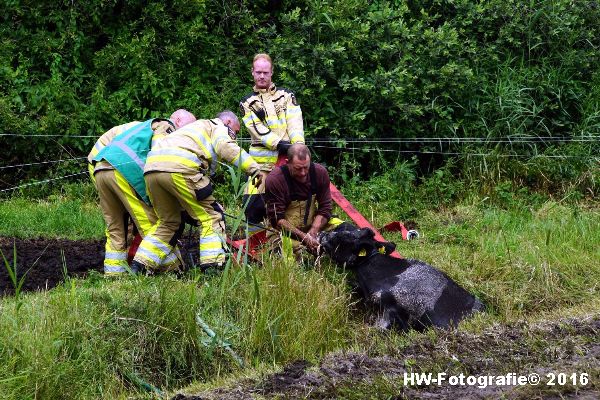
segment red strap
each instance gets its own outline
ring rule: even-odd
[[[140,244],[142,240],[141,234],[137,234],[134,238],[128,250],[128,252],[127,259],[129,265],[132,261]]]
[[[367,219],[362,216],[337,188],[333,183],[330,183],[330,190],[332,198],[354,222],[360,228],[370,228],[375,234],[374,240],[385,242],[385,240],[381,234],[370,223]],[[396,258],[403,258],[397,251],[394,251],[389,255]]]

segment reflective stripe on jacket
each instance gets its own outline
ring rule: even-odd
[[[88,155],[87,159],[89,164],[93,166],[93,172],[104,169],[115,169],[107,162],[102,162],[94,163],[93,158],[106,146],[118,135],[122,133],[128,129],[140,123],[139,121],[134,121],[128,123],[116,126],[112,128],[103,134],[96,142],[94,146]]]
[[[167,120],[153,118],[143,122],[135,124],[116,136],[94,156],[91,158],[93,162],[107,161],[114,168],[118,170],[130,185],[133,187],[140,197],[147,204],[151,204],[146,192],[146,187],[143,176],[146,157],[152,146],[156,144],[158,140],[163,138],[168,134],[175,131],[175,125],[171,122]]]
[[[183,127],[159,142],[148,155],[144,172],[146,173],[155,171],[166,172],[196,173],[200,172],[205,173],[214,172],[218,160],[223,160],[239,168],[247,174],[252,174],[258,170],[259,166],[249,154],[238,146],[234,139],[229,134],[229,129],[219,118],[210,120],[198,120]]]
[[[301,108],[297,103],[294,93],[284,88],[277,89],[273,83],[269,89],[258,89],[255,85],[253,93],[243,98],[240,104],[240,109],[243,115],[243,121],[250,134],[252,146],[262,146],[266,150],[275,151],[279,141],[284,140],[294,143],[304,143],[304,134]],[[278,157],[275,152],[274,157]]]

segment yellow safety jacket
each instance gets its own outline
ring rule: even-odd
[[[114,167],[108,162],[104,160],[94,163],[93,158],[105,147],[112,142],[115,137],[136,125],[142,123],[138,121],[134,121],[132,122],[116,126],[112,128],[101,136],[96,142],[94,146],[88,155],[89,171],[93,180],[93,176],[97,171],[114,169]],[[171,132],[173,128],[166,120],[160,120],[152,123],[153,133],[151,147],[152,149],[157,143]]]
[[[242,99],[240,109],[243,116],[243,121],[250,134],[251,142],[249,153],[258,163],[271,166],[276,163],[278,154],[276,145],[282,140],[288,141],[292,143],[304,143],[304,134],[301,108],[297,103],[294,93],[286,88],[278,88],[273,84],[267,89],[258,89],[255,85],[253,92]]]
[[[259,170],[259,166],[251,156],[237,145],[234,135],[229,133],[229,129],[219,118],[209,120],[198,120],[183,127],[163,139],[153,147],[147,158],[144,173],[156,171],[165,172],[176,172],[194,175],[198,173],[206,174],[214,172],[218,160],[222,159],[239,168],[247,174],[251,175]]]
[[[94,146],[88,155],[89,172],[93,180],[93,174],[99,170],[114,169],[109,163],[105,161],[101,161],[94,164],[93,162],[93,158],[118,135],[122,133],[135,125],[141,123],[138,121],[134,121],[132,122],[116,126],[112,128],[103,134],[96,142]]]

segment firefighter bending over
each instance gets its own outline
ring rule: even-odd
[[[126,272],[128,267],[127,258],[127,239],[129,219],[133,221],[135,229],[143,236],[148,232],[157,219],[147,196],[143,176],[143,170],[147,153],[158,141],[177,129],[195,120],[195,116],[186,110],[180,109],[173,113],[168,120],[160,119],[151,119],[144,122],[136,121],[114,127],[99,138],[88,156],[90,175],[99,193],[100,205],[106,225],[106,239],[104,269],[105,275],[118,275]],[[164,268],[177,268],[177,257],[165,260]]]
[[[215,170],[217,161],[221,159],[239,168],[247,174],[254,177],[258,184],[263,178],[259,166],[248,153],[239,147],[235,140],[240,127],[239,120],[233,112],[227,110],[218,114],[217,119],[197,120],[165,138],[149,153],[144,171],[144,175],[149,195],[159,220],[144,238],[139,247],[131,266],[152,273],[167,259],[172,256],[185,225],[182,220],[181,211],[185,210],[201,227],[199,242],[199,267],[203,269],[222,266],[225,261],[226,249],[223,211],[213,196],[213,188],[209,177]]]

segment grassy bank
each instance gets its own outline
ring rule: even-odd
[[[160,388],[173,389],[188,383],[193,379],[202,380],[215,379],[240,368],[237,362],[196,323],[198,316],[210,326],[219,339],[230,343],[235,352],[251,367],[270,365],[298,358],[314,359],[348,343],[347,331],[350,325],[348,299],[342,280],[336,284],[325,280],[317,271],[299,271],[292,265],[279,264],[277,268],[267,267],[257,270],[250,268],[228,270],[220,277],[177,280],[171,277],[133,277],[112,281],[96,275],[84,281],[70,280],[62,286],[45,293],[33,293],[2,299],[0,306],[0,393],[4,399],[43,399],[123,398],[136,393],[141,395],[145,392],[135,384],[135,377]]]
[[[436,344],[436,334],[382,334],[365,325],[362,314],[353,304],[344,275],[336,271],[326,259],[313,268],[290,265],[279,259],[268,259],[264,267],[229,268],[221,276],[189,276],[180,280],[170,277],[135,277],[112,281],[95,274],[84,280],[71,280],[50,291],[0,299],[0,394],[7,399],[86,399],[144,398],[152,396],[139,386],[140,380],[166,392],[197,382],[190,391],[236,376],[257,374],[293,360],[304,359],[316,362],[331,351],[342,349],[382,354],[429,338]],[[488,312],[462,325],[460,331],[476,333],[491,329],[498,324],[542,320],[549,316],[564,317],[600,312],[597,283],[600,279],[600,209],[595,202],[562,202],[538,195],[516,193],[501,201],[472,194],[442,205],[431,202],[433,185],[423,184],[412,193],[400,190],[385,192],[380,196],[367,186],[369,195],[361,196],[358,186],[342,189],[362,213],[378,226],[395,219],[413,219],[417,224],[422,238],[410,242],[402,241],[397,233],[385,234],[405,257],[421,259],[440,268],[486,303]],[[38,236],[74,238],[103,237],[103,223],[94,198],[82,190],[41,201],[15,198],[0,203],[0,236]],[[198,315],[246,361],[243,369],[218,342],[210,339],[196,321]],[[431,369],[444,367],[433,358],[426,365]],[[393,384],[390,393],[398,388]]]

